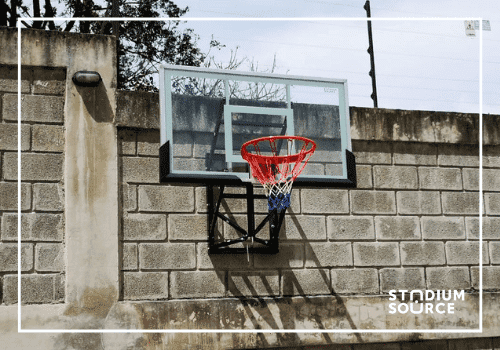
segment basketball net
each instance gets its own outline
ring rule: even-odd
[[[251,175],[261,183],[266,191],[268,199],[268,210],[283,210],[289,207],[291,203],[290,199],[292,186],[294,181],[303,170],[313,153],[316,147],[315,142],[306,138],[297,136],[271,136],[256,139],[247,142],[243,145],[241,150],[242,156],[250,165],[251,171]],[[279,156],[279,148],[276,141],[283,140],[287,142],[287,156]],[[299,144],[299,151],[294,154],[290,154],[293,149],[294,143]],[[266,153],[270,153],[270,155],[262,154],[261,149],[266,149]],[[270,151],[267,151],[266,147],[270,147]]]

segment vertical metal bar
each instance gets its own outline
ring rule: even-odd
[[[248,231],[248,236],[250,237],[254,237],[255,235],[255,219],[254,202],[254,198],[253,185],[250,183],[246,183],[247,203],[247,209]]]
[[[165,142],[170,141],[170,161],[169,163],[171,168],[170,171],[171,173],[173,170],[173,156],[174,152],[173,133],[173,107],[172,103],[171,82],[171,76],[170,72],[166,72],[166,73],[162,79],[164,79],[164,87],[165,109],[165,134],[166,138]]]
[[[160,66],[159,74],[160,96],[160,146],[166,143],[167,139],[166,130],[166,103],[165,96],[166,92],[165,87],[165,68],[162,66]]]
[[[291,99],[290,88],[290,84],[286,84],[286,96],[287,108],[290,109],[291,109]]]
[[[208,214],[209,222],[208,220],[209,236],[209,249],[210,249],[214,246],[215,242],[215,223],[217,219],[216,215],[214,214],[213,191],[213,185],[207,185],[207,198]]]
[[[227,170],[232,172],[232,161],[230,160],[232,157],[232,114],[224,107],[224,123],[225,139],[226,161]],[[229,84],[228,80],[224,80],[225,92],[225,105],[228,106],[230,105],[230,99]]]
[[[371,69],[369,73],[372,79],[372,93],[371,97],[374,103],[374,107],[378,109],[378,103],[376,85],[376,77],[375,72],[374,53],[373,46],[372,33],[371,20],[367,20],[368,32],[369,43],[369,47],[367,51],[370,55]],[[371,18],[370,4],[369,0],[367,0],[364,7],[367,13],[367,18]]]

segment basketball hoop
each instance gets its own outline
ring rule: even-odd
[[[242,156],[250,165],[252,176],[258,180],[265,188],[268,199],[268,206],[269,210],[279,209],[280,210],[290,207],[290,195],[293,182],[303,170],[316,148],[316,143],[309,139],[298,136],[270,136],[255,139],[247,142],[242,145],[241,152]],[[278,140],[282,140],[287,142],[288,155],[279,155],[280,148],[276,145]],[[296,141],[298,153],[290,154],[291,149]],[[248,150],[248,146],[253,146],[253,153]],[[261,149],[265,151],[271,155],[262,154]],[[268,152],[266,147],[270,147]]]

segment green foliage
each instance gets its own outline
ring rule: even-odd
[[[114,31],[118,32],[117,50],[118,64],[118,88],[129,90],[158,91],[154,79],[159,63],[166,63],[191,66],[202,66],[212,47],[222,48],[221,44],[215,40],[211,40],[210,47],[205,55],[197,46],[199,36],[191,29],[181,29],[181,21],[126,21],[122,22],[90,21],[77,21],[78,17],[119,17],[142,18],[179,18],[188,12],[188,7],[181,9],[172,1],[150,0],[134,0],[130,2],[123,0],[105,0],[102,6],[91,0],[61,0],[64,7],[61,13],[57,13],[56,8],[51,5],[51,0],[45,0],[44,14],[40,9],[39,0],[33,0],[33,11],[19,0],[12,0],[14,12],[9,8],[10,17],[14,16],[23,17],[23,23],[26,27],[38,29],[46,29],[84,33],[115,35]],[[28,19],[35,16],[46,17],[61,16],[75,19],[62,24],[49,21],[32,21]],[[114,10],[112,1],[116,1]]]

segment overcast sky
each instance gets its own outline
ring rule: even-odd
[[[476,37],[466,37],[464,20],[441,20],[445,18],[464,17],[480,17],[490,21],[491,31],[483,31],[483,113],[500,114],[500,5],[497,0],[475,1],[456,0],[452,1],[407,0],[403,1],[371,0],[371,13],[373,18],[399,19],[372,22],[378,98],[379,107],[384,108],[447,111],[479,113],[479,65],[480,33],[476,30]],[[251,22],[235,21],[189,21],[182,26],[193,28],[200,36],[199,47],[206,51],[211,35],[225,45],[225,49],[215,53],[218,61],[228,61],[232,50],[238,49],[238,58],[248,57],[259,63],[259,70],[269,69],[276,54],[277,73],[308,76],[348,79],[349,103],[353,106],[374,107],[371,98],[370,60],[367,52],[368,38],[366,21],[357,21],[353,18],[365,18],[364,0],[303,0],[299,1],[281,0],[225,0],[174,0],[179,7],[189,6],[189,11],[184,17],[236,18],[290,18],[290,21]],[[347,18],[352,20],[315,21],[314,18]],[[307,21],[293,21],[299,17],[312,18]],[[409,18],[436,18],[423,21]],[[248,65],[242,65],[241,70],[248,70]]]

